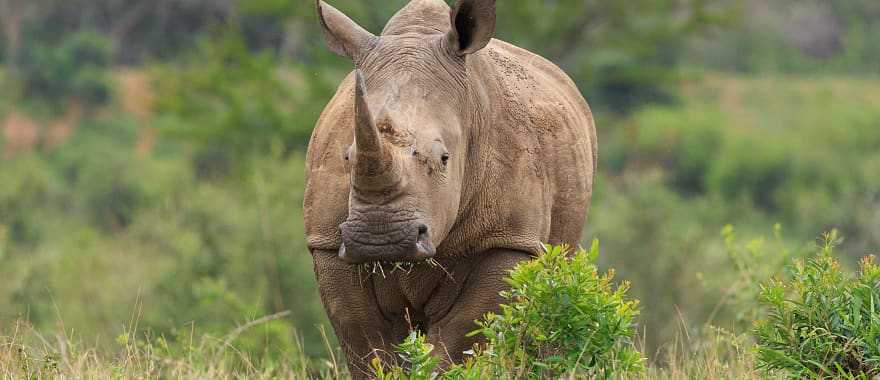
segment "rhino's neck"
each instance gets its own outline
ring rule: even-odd
[[[463,132],[468,138],[466,161],[459,207],[459,211],[456,222],[443,246],[439,247],[440,251],[460,253],[462,248],[473,245],[472,238],[474,232],[467,229],[473,218],[479,218],[479,206],[477,201],[486,190],[484,179],[491,175],[489,166],[486,162],[497,158],[485,153],[492,150],[485,146],[491,143],[492,128],[491,121],[493,111],[491,107],[490,90],[487,85],[485,75],[489,73],[486,69],[486,63],[479,53],[467,57],[466,65],[467,75],[465,81],[465,87],[461,109],[461,116]]]

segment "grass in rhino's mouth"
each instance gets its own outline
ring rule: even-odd
[[[358,265],[358,269],[360,273],[366,273],[368,277],[374,275],[379,275],[385,278],[389,275],[397,272],[401,272],[407,274],[411,273],[413,269],[420,265],[427,265],[434,268],[438,268],[449,274],[441,264],[433,258],[429,258],[425,260],[417,262],[391,262],[385,261],[373,262],[369,262]]]

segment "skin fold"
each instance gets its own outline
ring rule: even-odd
[[[413,329],[422,330],[446,363],[458,362],[477,339],[464,336],[477,327],[473,321],[498,307],[507,271],[539,250],[541,242],[577,244],[588,212],[597,157],[596,133],[590,108],[572,81],[552,62],[495,38],[495,0],[461,0],[451,9],[443,0],[413,0],[390,20],[380,35],[373,35],[324,1],[315,3],[328,48],[354,62],[355,70],[345,79],[317,122],[309,147],[307,162],[308,181],[304,205],[306,232],[322,300],[355,378],[369,377],[369,362],[376,355],[393,363],[392,348]]]

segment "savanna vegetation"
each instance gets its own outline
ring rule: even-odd
[[[874,0],[808,1],[564,1],[499,3],[499,37],[545,55],[567,70],[593,105],[600,136],[600,170],[583,246],[592,248],[568,263],[550,255],[525,266],[512,279],[511,303],[502,314],[484,320],[478,333],[502,337],[476,349],[473,362],[446,373],[449,378],[476,378],[505,369],[524,374],[658,378],[873,377],[880,367],[877,265],[865,257],[880,250],[880,7]],[[317,296],[302,225],[305,145],[320,111],[351,66],[324,48],[310,2],[283,0],[134,1],[130,0],[0,0],[0,376],[14,378],[33,376],[214,378],[219,377],[345,377],[345,369]],[[516,284],[545,284],[564,273],[584,275],[569,286],[591,290],[571,295],[601,300],[607,308],[581,315],[562,313],[555,320],[533,320],[534,315],[568,308],[557,299]],[[401,362],[381,366],[385,378],[431,378],[438,370],[417,334],[400,347]],[[405,0],[375,2],[339,0],[332,3],[375,32]],[[619,320],[605,335],[583,335],[598,315]]]

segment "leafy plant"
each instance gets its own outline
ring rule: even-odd
[[[628,283],[613,286],[613,271],[600,275],[595,264],[599,249],[598,241],[594,241],[590,250],[579,249],[573,254],[567,246],[546,246],[546,251],[532,261],[522,263],[512,270],[508,279],[511,289],[500,294],[509,302],[501,306],[500,314],[489,313],[476,324],[480,327],[471,334],[481,334],[487,342],[475,346],[471,357],[464,364],[452,366],[440,375],[436,360],[430,354],[433,348],[417,333],[411,334],[407,340],[397,348],[397,353],[409,364],[405,369],[397,365],[386,371],[378,360],[373,362],[377,377],[384,379],[431,379],[437,377],[449,379],[516,378],[552,378],[567,376],[605,378],[643,371],[644,360],[634,346],[634,320],[638,313],[638,302],[627,298]]]
[[[427,343],[425,337],[420,332],[414,331],[400,344],[394,347],[400,356],[406,363],[406,367],[402,367],[398,365],[392,367],[386,370],[381,360],[378,356],[373,359],[372,364],[375,377],[379,380],[429,380],[439,377],[438,368],[440,362],[438,358],[432,355],[433,345]]]
[[[804,260],[796,260],[787,279],[775,280],[763,286],[760,300],[770,308],[767,317],[757,322],[754,332],[758,342],[758,365],[764,369],[782,370],[797,378],[839,378],[868,379],[880,374],[880,268],[872,256],[862,260],[860,275],[856,277],[848,276],[834,256],[834,249],[840,240],[835,230],[825,235],[817,256]]]

